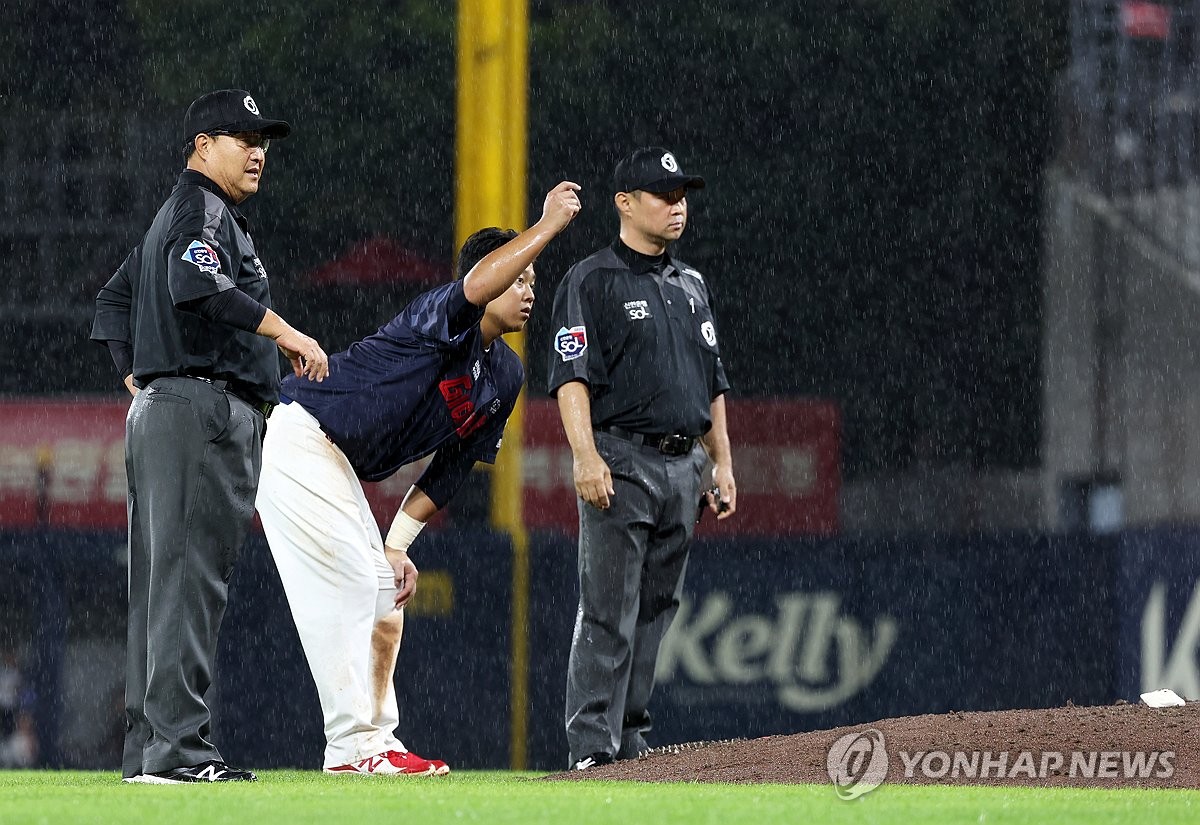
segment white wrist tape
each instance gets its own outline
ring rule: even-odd
[[[385,540],[386,546],[398,550],[407,551],[410,546],[425,525],[425,523],[417,520],[410,516],[401,509],[397,511]]]

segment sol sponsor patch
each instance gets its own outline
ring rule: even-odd
[[[203,241],[193,240],[183,254],[180,259],[191,263],[203,272],[213,275],[221,274],[220,261],[214,249]]]
[[[570,328],[563,327],[556,333],[554,346],[564,362],[579,358],[585,353],[588,345],[585,326],[581,325]]]
[[[652,317],[648,310],[648,302],[644,300],[625,301],[623,307],[628,313],[630,320],[643,320]]]
[[[701,326],[701,333],[706,343],[710,346],[716,346],[717,340],[715,328],[711,321],[704,321]]]

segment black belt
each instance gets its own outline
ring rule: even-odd
[[[682,456],[691,452],[696,442],[696,437],[679,434],[652,434],[631,432],[620,427],[610,426],[597,427],[598,430],[632,442],[636,446],[645,446],[669,456]]]
[[[270,402],[250,402],[237,393],[229,388],[229,381],[222,379],[214,379],[202,376],[194,375],[185,375],[184,377],[202,381],[210,384],[220,391],[226,392],[242,401],[259,413],[265,418],[269,418],[272,411],[276,405]]]

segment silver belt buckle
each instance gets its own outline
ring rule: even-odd
[[[676,456],[685,454],[691,449],[691,437],[674,434],[664,436],[659,445],[659,451],[669,455]]]

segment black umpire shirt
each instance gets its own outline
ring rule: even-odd
[[[279,360],[275,343],[268,338],[223,324],[180,309],[180,305],[236,288],[269,309],[271,305],[267,274],[255,251],[246,219],[216,183],[197,171],[185,169],[142,240],[99,293],[91,340],[127,342],[132,348],[134,384],[142,388],[158,377],[187,375],[229,381],[228,390],[251,404],[277,403],[280,383]]]
[[[557,328],[550,353],[549,392],[553,396],[563,384],[579,379],[589,386],[593,427],[615,426],[638,433],[701,436],[711,428],[711,400],[730,389],[722,363],[707,285],[699,272],[666,254],[656,259],[635,252],[619,240],[578,263],[568,271],[555,296],[551,325]]]

